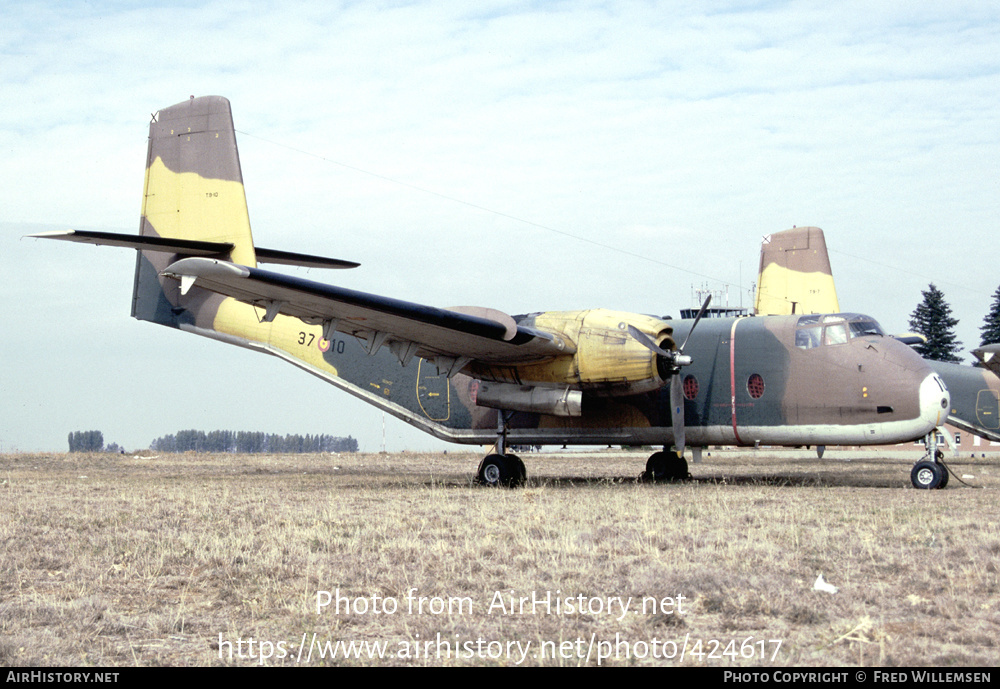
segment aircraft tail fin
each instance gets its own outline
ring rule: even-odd
[[[756,315],[782,315],[820,313],[838,313],[840,309],[823,231],[816,227],[801,227],[768,235],[762,243],[755,309]]]
[[[177,303],[177,282],[158,275],[165,267],[189,254],[183,247],[199,242],[220,247],[219,258],[254,268],[258,261],[253,243],[229,100],[218,96],[195,97],[154,114],[150,127],[140,237],[157,238],[170,246],[171,239],[180,253],[139,248],[133,293],[132,316],[141,319],[178,327],[179,312],[171,306]]]
[[[977,360],[977,365],[989,370],[998,377],[1000,377],[1000,344],[987,344],[972,351]]]
[[[31,237],[138,249],[131,314],[137,318],[176,327],[198,321],[205,330],[213,330],[212,308],[202,308],[209,302],[222,300],[204,293],[181,301],[177,282],[159,275],[166,267],[184,258],[200,256],[214,258],[253,268],[260,262],[312,268],[337,269],[358,267],[359,263],[322,256],[256,247],[253,243],[229,100],[212,96],[190,99],[153,114],[150,129],[140,231],[139,235],[87,230],[68,230],[27,235]]]

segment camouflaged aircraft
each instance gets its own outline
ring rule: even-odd
[[[761,315],[779,315],[821,313],[840,310],[839,304],[823,231],[815,227],[802,227],[771,234],[762,243],[755,312]],[[1000,345],[981,346],[971,351],[978,361],[977,367],[930,360],[926,361],[948,387],[950,403],[946,421],[957,428],[993,441],[1000,441]],[[916,463],[910,475],[914,487],[928,489],[947,487],[949,474],[943,462],[943,453],[937,449],[936,432],[926,435],[927,454]],[[911,345],[925,340],[920,335],[908,333],[894,337],[904,343]]]
[[[696,460],[708,445],[867,444],[912,441],[939,425],[948,406],[948,393],[938,377],[909,347],[884,336],[875,322],[864,316],[737,318],[673,320],[606,309],[535,313],[515,317],[484,307],[437,308],[357,291],[258,268],[261,262],[336,269],[358,265],[340,260],[256,247],[252,238],[229,101],[220,97],[194,98],[155,113],[151,122],[140,234],[69,231],[35,236],[137,249],[132,316],[279,357],[438,438],[458,443],[497,446],[479,465],[478,478],[484,484],[514,486],[526,480],[525,464],[507,449],[514,445],[577,444],[663,445],[647,462],[646,475],[657,480],[688,477],[684,448],[691,446]]]

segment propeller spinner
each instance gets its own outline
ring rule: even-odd
[[[661,347],[657,344],[647,335],[633,326],[628,325],[628,331],[633,338],[656,354],[665,365],[666,369],[670,371],[670,400],[672,411],[672,423],[675,447],[678,454],[682,456],[685,445],[685,439],[684,400],[680,372],[681,368],[692,363],[691,357],[683,354],[684,350],[694,330],[706,311],[711,300],[710,294],[701,307],[684,341],[676,351]]]

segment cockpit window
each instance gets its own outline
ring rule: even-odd
[[[846,323],[841,322],[826,326],[824,329],[824,344],[829,345],[834,345],[845,344],[848,340],[848,336]]]
[[[809,349],[823,345],[838,345],[847,343],[851,339],[861,337],[884,336],[884,332],[879,324],[869,317],[857,314],[832,314],[828,315],[810,314],[798,318],[795,339],[795,346],[802,349]]]
[[[852,337],[879,336],[884,336],[884,332],[879,324],[872,319],[861,316],[850,320],[849,323]]]
[[[813,327],[800,328],[796,330],[795,341],[796,346],[803,349],[807,349],[820,346],[820,342],[821,328],[817,326]]]

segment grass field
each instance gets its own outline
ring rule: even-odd
[[[714,452],[691,470],[697,480],[664,486],[639,483],[645,453],[525,454],[529,483],[519,490],[490,490],[472,484],[479,454],[320,455],[0,455],[0,665],[563,665],[632,664],[798,666],[863,665],[994,666],[1000,663],[1000,464],[996,457],[956,460],[951,465],[973,488],[952,479],[947,490],[922,492],[908,486],[914,458],[830,452],[822,462],[811,453],[759,451]],[[820,572],[838,593],[812,590]]]

